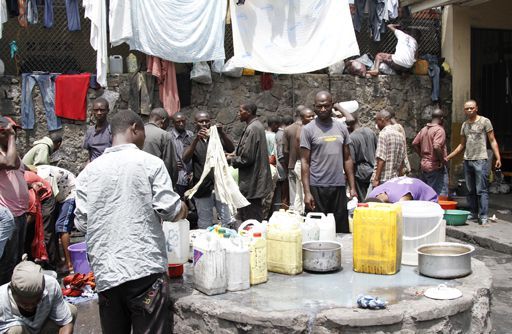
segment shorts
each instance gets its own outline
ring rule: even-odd
[[[392,58],[392,54],[381,54],[382,59],[382,63],[383,63],[387,64],[390,68],[397,72],[401,72],[400,73],[404,72],[408,72],[412,69],[404,67],[393,62]]]
[[[74,225],[74,219],[75,199],[70,199],[63,202],[60,206],[59,215],[55,227],[55,232],[60,233],[70,233]]]

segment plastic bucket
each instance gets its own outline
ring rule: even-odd
[[[85,242],[81,242],[69,246],[68,249],[70,253],[70,256],[73,267],[75,273],[79,273],[86,274],[92,271],[91,270],[87,257],[87,248]]]
[[[424,201],[406,201],[398,203],[402,206],[403,223],[402,264],[415,266],[418,265],[418,256],[416,250],[417,247],[423,244],[441,242],[445,241],[445,237],[446,223],[443,219],[444,212],[437,203]]]

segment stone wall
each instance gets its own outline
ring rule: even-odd
[[[374,113],[383,108],[394,111],[406,130],[407,137],[409,144],[415,135],[428,120],[433,107],[430,98],[430,78],[426,76],[403,75],[399,76],[383,76],[367,79],[349,75],[331,76],[324,74],[282,75],[274,77],[272,89],[264,91],[261,89],[260,76],[243,77],[238,79],[223,77],[213,74],[214,83],[210,85],[192,84],[191,95],[191,105],[181,109],[191,120],[194,113],[199,110],[208,110],[216,121],[225,124],[226,131],[237,141],[243,130],[244,126],[237,118],[239,104],[254,101],[258,107],[258,114],[264,117],[275,114],[284,115],[292,115],[296,105],[303,104],[309,106],[313,105],[314,95],[320,90],[331,90],[335,101],[356,100],[360,103],[360,121],[375,130]],[[63,130],[64,141],[60,150],[52,157],[59,165],[76,173],[82,168],[87,158],[86,150],[81,149],[84,133],[89,123],[63,120]],[[2,115],[11,115],[16,121],[20,121],[21,97],[21,81],[19,77],[0,76],[0,111]],[[43,104],[37,86],[32,94],[35,101],[36,125],[34,131],[20,131],[18,142],[20,155],[24,154],[34,140],[39,139],[48,133]],[[108,90],[121,94],[114,109],[128,108],[130,98],[129,83],[129,74],[110,76],[108,82]],[[443,79],[441,86],[441,106],[451,114],[451,80]],[[93,99],[103,94],[103,90],[90,89],[88,95],[88,110],[90,110]],[[409,148],[409,155],[413,169],[418,167],[418,158]],[[154,106],[160,105],[160,101],[154,100]],[[192,130],[194,125],[190,121],[188,125]]]

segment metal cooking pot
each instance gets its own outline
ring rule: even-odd
[[[303,250],[303,269],[308,271],[319,272],[327,272],[337,270],[341,268],[341,249],[342,247],[340,243],[331,241],[311,241],[307,242],[304,242],[302,246]]]
[[[416,250],[418,254],[418,269],[421,275],[436,278],[449,279],[463,277],[469,275],[471,272],[471,256],[475,249],[473,246],[465,244],[446,242],[427,244],[419,246]]]

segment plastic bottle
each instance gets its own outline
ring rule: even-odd
[[[261,232],[254,232],[250,240],[250,284],[254,285],[266,282],[268,278],[267,265],[267,249],[266,240],[262,236]]]

